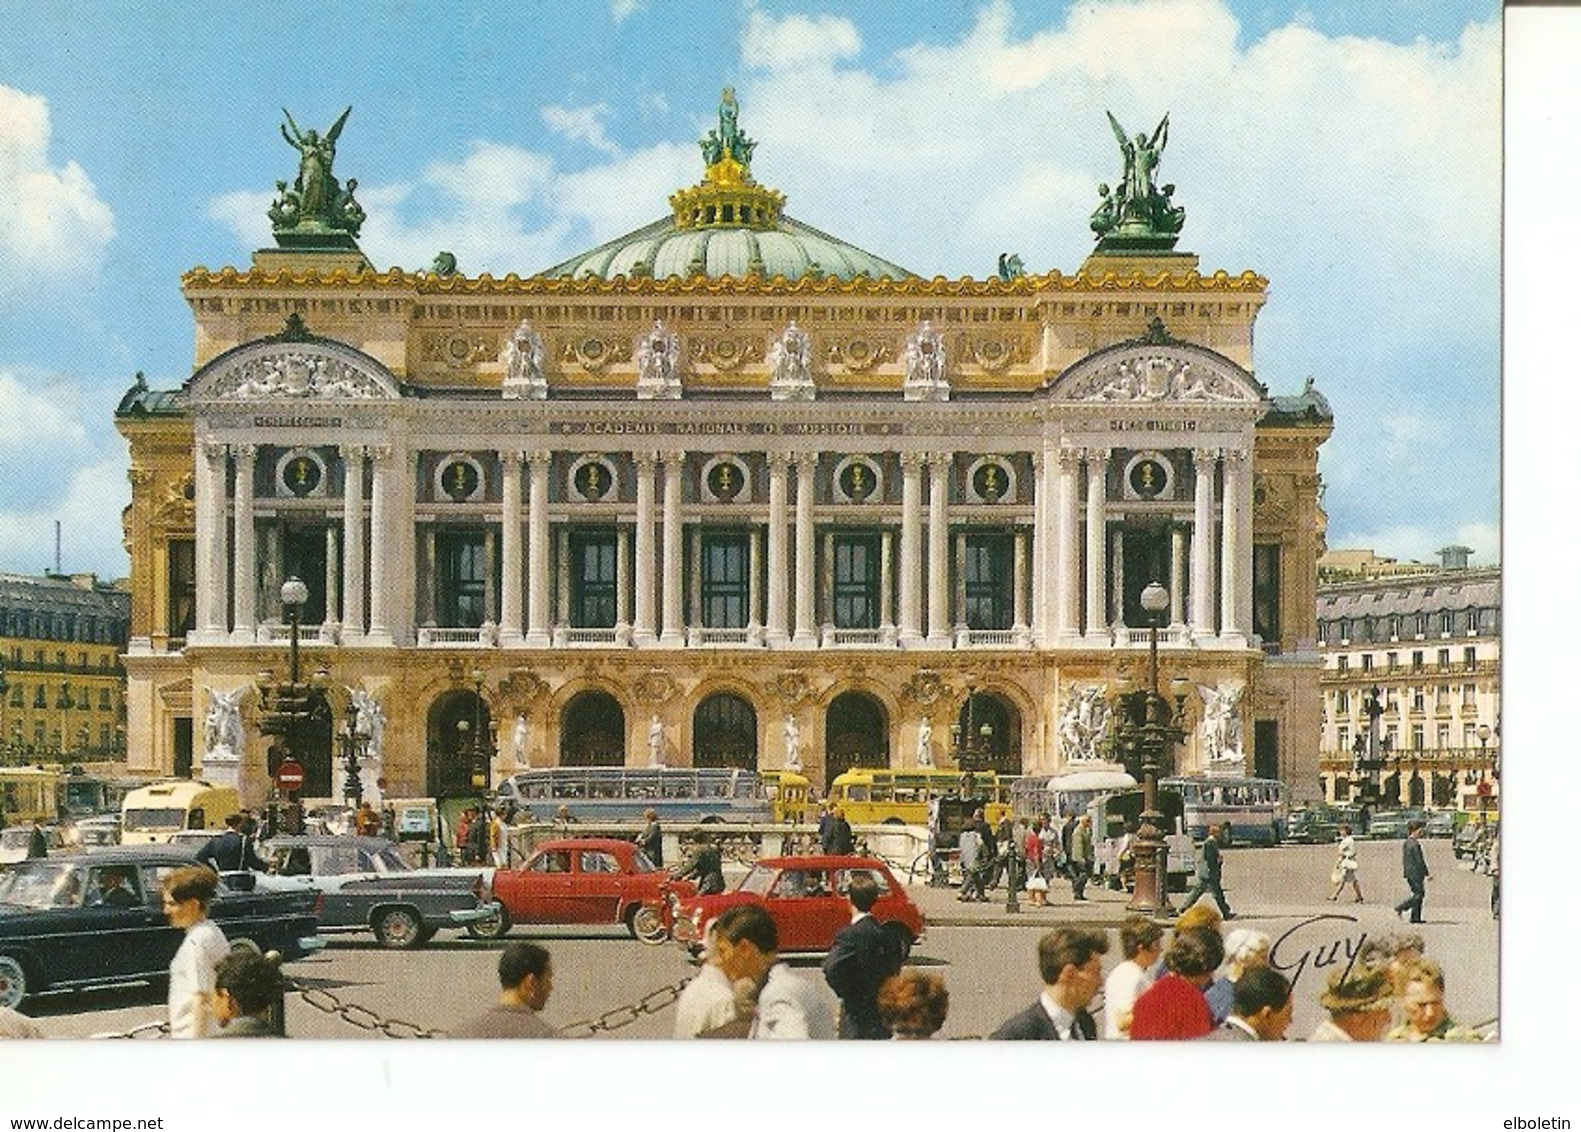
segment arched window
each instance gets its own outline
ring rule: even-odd
[[[745,769],[757,769],[757,717],[752,705],[739,695],[721,693],[709,697],[698,706],[693,717],[693,765],[701,767],[737,767]]]
[[[881,703],[872,696],[859,692],[846,692],[835,698],[830,704],[825,723],[826,783],[852,767],[886,767],[890,766],[887,715]]]
[[[619,766],[625,763],[625,746],[626,724],[624,712],[618,701],[607,692],[592,690],[577,694],[567,703],[562,716],[560,764],[570,766]]]

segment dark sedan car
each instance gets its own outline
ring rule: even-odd
[[[324,892],[320,927],[327,931],[371,931],[382,947],[401,949],[423,944],[442,928],[462,928],[494,919],[499,911],[490,894],[488,869],[413,868],[394,843],[375,837],[320,835],[275,837],[265,849],[273,874],[260,880],[261,888],[315,888]]]
[[[161,907],[161,881],[172,869],[196,863],[188,852],[161,846],[109,847],[90,853],[26,861],[0,877],[0,1006],[15,1006],[28,996],[42,992],[165,978],[183,932],[168,925]],[[243,892],[247,880],[225,878],[209,913],[231,942],[247,939],[265,951],[276,950],[287,960],[298,959],[324,946],[317,933],[318,892]]]

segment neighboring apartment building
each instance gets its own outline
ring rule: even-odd
[[[1364,578],[1323,581],[1318,592],[1318,630],[1323,659],[1323,716],[1321,769],[1325,799],[1348,802],[1362,781],[1355,763],[1367,744],[1367,732],[1376,714],[1377,749],[1385,764],[1379,782],[1386,804],[1476,807],[1497,804],[1500,740],[1500,569],[1467,567],[1464,548],[1451,547],[1440,553],[1451,566],[1404,571],[1390,560],[1380,560],[1390,570],[1382,576],[1369,567]],[[1382,714],[1367,710],[1375,697]]]
[[[283,235],[247,269],[191,270],[181,281],[197,327],[192,377],[179,389],[131,388],[115,417],[130,446],[133,624],[129,663],[133,770],[235,776],[253,799],[268,787],[258,694],[285,669],[282,581],[303,579],[306,670],[324,669],[322,725],[303,753],[310,796],[340,793],[331,736],[354,691],[378,707],[382,733],[363,781],[403,795],[452,794],[469,786],[468,728],[480,718],[495,750],[495,777],[523,765],[648,763],[804,768],[820,787],[849,766],[952,765],[951,727],[971,717],[1002,772],[1055,772],[1095,752],[1060,739],[1091,693],[1146,679],[1148,633],[1139,595],[1152,580],[1170,587],[1160,649],[1164,683],[1180,680],[1193,726],[1179,769],[1205,770],[1196,685],[1239,705],[1223,764],[1316,789],[1319,720],[1315,590],[1323,527],[1316,454],[1334,422],[1318,391],[1273,397],[1253,374],[1252,331],[1268,282],[1253,272],[1200,274],[1196,255],[1102,245],[1075,273],[1020,274],[1008,261],[988,280],[926,278],[783,214],[784,196],[755,182],[732,100],[705,144],[704,180],[673,195],[665,218],[535,275],[498,277],[372,270],[349,237],[320,247]],[[241,751],[207,742],[202,720],[240,711]],[[923,719],[936,739],[919,751]]]
[[[124,584],[107,585],[90,574],[38,577],[0,574],[0,733],[0,751],[8,763],[118,761],[125,757],[125,674],[120,657],[128,642],[131,596]]]

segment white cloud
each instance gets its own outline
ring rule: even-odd
[[[84,570],[95,572],[107,580],[125,576],[129,564],[123,548],[122,512],[130,504],[130,486],[126,477],[125,452],[115,452],[90,465],[78,467],[71,474],[63,493],[24,509],[0,509],[0,545],[7,547],[7,557],[20,570],[41,572],[54,567],[54,522],[61,522],[61,567],[68,572]]]
[[[612,0],[610,11],[613,22],[618,25],[645,7],[643,0]]]
[[[272,246],[272,233],[268,210],[276,196],[270,192],[235,191],[213,198],[206,207],[206,214],[212,219],[228,226],[250,247],[257,248]]]
[[[86,173],[77,163],[51,164],[49,107],[45,99],[0,85],[0,299],[16,296],[41,282],[49,284],[68,281],[80,284],[96,275],[105,247],[115,235],[114,216]]]
[[[541,111],[542,120],[551,131],[574,141],[581,141],[595,149],[613,156],[619,155],[619,148],[607,135],[603,121],[611,111],[608,105],[601,103],[594,105],[579,107],[546,106]]]
[[[756,9],[749,13],[741,39],[743,61],[746,65],[769,71],[798,71],[825,67],[834,62],[857,57],[861,53],[862,41],[858,29],[851,20],[830,15],[807,16],[798,14],[775,19]]]

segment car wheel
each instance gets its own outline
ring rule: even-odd
[[[908,929],[902,924],[893,921],[884,925],[885,932],[890,936],[897,946],[902,963],[908,958],[914,943],[913,937]]]
[[[391,949],[409,949],[418,945],[421,940],[423,925],[418,915],[409,908],[398,907],[384,910],[373,923],[373,931],[380,946]]]
[[[477,939],[497,940],[505,937],[513,926],[509,914],[501,904],[493,917],[465,925],[467,934]]]
[[[633,937],[643,943],[652,945],[665,943],[670,938],[662,915],[658,909],[647,905],[634,905],[626,916],[626,924]]]
[[[28,993],[26,971],[20,959],[9,955],[0,955],[0,1007],[16,1009]]]

